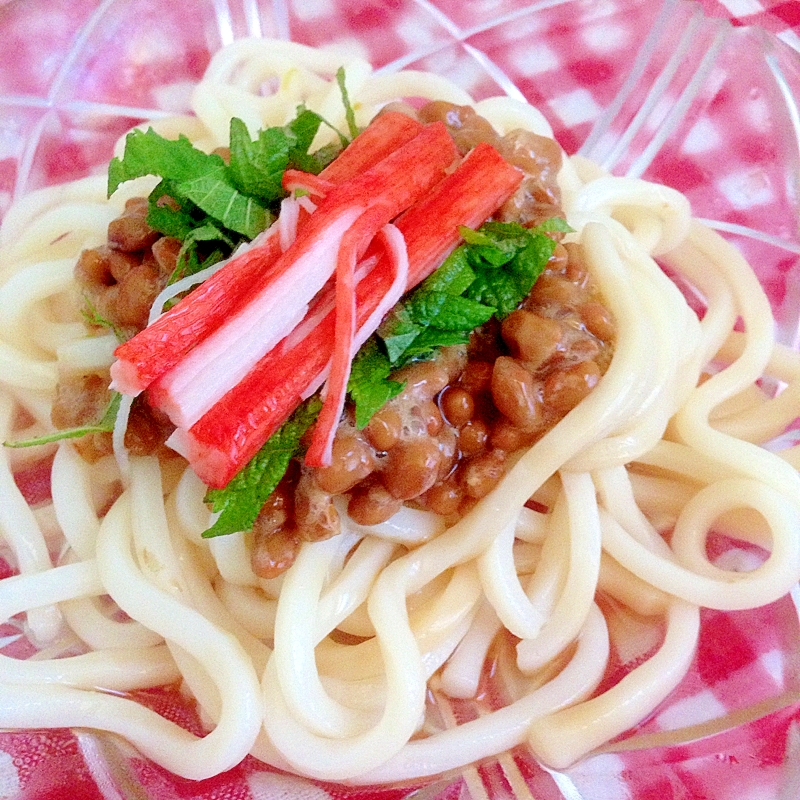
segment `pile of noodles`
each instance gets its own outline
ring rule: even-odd
[[[201,482],[178,462],[133,457],[123,472],[112,456],[86,463],[68,441],[44,448],[0,452],[0,530],[5,558],[19,574],[0,581],[0,619],[15,618],[42,653],[29,661],[0,656],[0,728],[83,726],[118,733],[145,755],[178,775],[199,779],[223,772],[251,752],[266,762],[310,777],[366,783],[395,781],[435,774],[527,742],[543,764],[565,767],[647,716],[682,680],[694,655],[701,607],[730,610],[761,606],[782,597],[800,578],[800,486],[794,450],[772,453],[760,446],[787,429],[800,408],[800,356],[774,342],[770,304],[743,256],[716,234],[691,219],[688,201],[673,189],[607,174],[582,159],[566,159],[559,179],[571,235],[616,322],[619,335],[610,368],[590,395],[518,459],[499,486],[450,529],[432,514],[409,508],[370,530],[343,519],[343,533],[326,541],[304,544],[293,567],[281,579],[261,580],[251,571],[249,534],[202,540],[210,519]],[[103,175],[30,194],[9,209],[0,236],[0,436],[17,439],[47,432],[58,375],[103,370],[116,344],[111,334],[88,336],[72,271],[80,250],[104,243],[107,223],[121,212],[126,197],[148,193],[154,182],[134,180],[107,201]],[[207,151],[226,143],[230,117],[241,117],[251,130],[287,122],[301,102],[344,128],[340,91],[331,76],[343,62],[360,126],[390,99],[411,97],[473,103],[464,92],[435,75],[415,72],[375,75],[365,62],[280,42],[240,41],[217,54],[193,96],[194,115],[152,123],[165,136],[183,133]],[[492,644],[504,629],[510,654],[507,705],[461,725],[439,726],[425,712],[428,691],[446,710],[448,699],[474,697]],[[612,688],[594,695],[617,641],[609,641],[609,610],[651,622],[659,637],[654,653]],[[200,739],[131,699],[126,692],[177,682],[196,700],[208,732]],[[705,544],[712,529],[763,547],[764,560],[748,572],[710,564]],[[505,97],[474,104],[501,134],[519,126],[550,135],[537,110]],[[52,500],[30,509],[14,484],[13,473],[53,452]],[[660,265],[666,265],[706,306],[701,321]],[[787,385],[776,397],[763,391],[764,381]],[[545,514],[525,507],[532,497],[549,510]],[[266,96],[261,88],[277,77],[278,89]]]

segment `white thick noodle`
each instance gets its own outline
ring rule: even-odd
[[[121,425],[114,435],[119,467],[110,456],[90,465],[68,441],[31,451],[4,449],[0,458],[0,547],[16,575],[0,581],[0,620],[12,620],[39,647],[83,644],[83,654],[23,661],[0,655],[0,728],[83,726],[120,733],[148,757],[180,776],[198,779],[224,772],[250,752],[273,765],[315,778],[363,783],[399,781],[440,773],[525,743],[549,767],[563,768],[642,720],[683,679],[696,649],[700,607],[728,610],[761,606],[786,594],[800,578],[800,484],[797,449],[777,454],[761,446],[784,431],[800,410],[800,356],[774,342],[770,306],[749,265],[721,236],[692,221],[687,200],[672,189],[609,175],[583,160],[566,158],[559,177],[573,240],[616,323],[615,350],[609,368],[591,394],[517,460],[499,485],[451,527],[433,514],[406,508],[381,526],[358,526],[340,503],[343,532],[330,540],[303,545],[293,566],[283,577],[265,581],[251,569],[252,534],[204,540],[212,516],[203,502],[205,487],[189,469],[124,453]],[[81,249],[100,245],[127,197],[150,192],[150,178],[128,183],[108,202],[99,177],[33,193],[11,208],[0,231],[0,429],[5,440],[45,434],[59,376],[107,369],[115,341],[108,335],[88,335],[71,273]],[[383,104],[408,96],[472,103],[463,91],[439,77],[419,72],[373,75],[369,64],[347,52],[314,50],[290,43],[243,40],[217,53],[193,96],[194,117],[159,120],[153,126],[168,137],[183,132],[206,151],[227,144],[230,118],[241,117],[251,131],[288,122],[302,103],[345,131],[344,107],[333,74],[341,64],[359,124],[366,124]],[[501,630],[520,638],[504,662],[508,703],[460,726],[438,731],[426,714],[426,697],[475,699],[486,660]],[[657,652],[609,690],[594,696],[612,652],[627,646],[603,616],[613,606],[665,623]],[[196,699],[206,734],[198,738],[117,692],[178,682]],[[751,571],[729,571],[708,560],[705,543],[712,529],[763,546],[765,558]],[[502,134],[519,126],[550,136],[541,113],[510,98],[491,98],[475,106]],[[14,481],[14,472],[53,454],[51,501],[29,509]],[[668,264],[708,306],[700,321],[658,262]],[[776,398],[756,384],[766,377],[787,386]],[[283,220],[276,233],[290,242],[293,220]],[[547,513],[525,507],[531,497],[548,506]],[[336,139],[323,125],[316,145]]]

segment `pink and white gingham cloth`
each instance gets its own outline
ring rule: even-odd
[[[688,194],[697,215],[716,221],[754,264],[773,302],[783,338],[793,342],[798,313],[800,133],[800,3],[795,0],[663,0],[569,0],[545,2],[514,0],[285,0],[194,0],[178,3],[147,0],[11,0],[0,4],[0,213],[24,191],[103,170],[115,138],[144,117],[186,111],[191,84],[201,76],[211,53],[233,38],[249,35],[290,37],[313,45],[354,42],[374,64],[427,68],[453,78],[479,98],[503,92],[520,94],[544,111],[566,151],[590,155],[617,173],[637,174],[675,186]],[[412,796],[434,800],[521,798],[584,800],[787,800],[800,797],[800,629],[797,594],[764,608],[739,613],[704,612],[701,646],[687,679],[653,715],[615,745],[559,775],[547,772],[522,750],[414,792],[418,787],[357,789],[311,782],[269,772],[251,758],[222,776],[198,783],[177,779],[106,736],[86,731],[0,732],[0,799],[89,800],[128,798],[201,800],[281,798],[395,800]],[[198,719],[173,689],[138,693],[140,701],[195,731]],[[13,623],[0,627],[0,650],[22,658],[30,651]],[[47,481],[34,471],[18,478],[32,500],[46,497]],[[715,720],[740,709],[742,725],[712,734]],[[664,744],[660,734],[683,729],[682,744]],[[606,679],[608,684],[632,665],[616,661]],[[747,549],[724,553],[723,558],[751,558]],[[638,736],[656,746],[633,750]]]

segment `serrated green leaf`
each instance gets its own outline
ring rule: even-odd
[[[536,280],[545,268],[555,249],[556,243],[553,239],[543,234],[535,234],[530,237],[528,245],[519,252],[510,266],[510,273],[515,276],[518,282],[519,290],[525,297],[530,292]]]
[[[208,222],[193,229],[188,235],[184,241],[185,245],[200,242],[205,242],[218,241],[223,243],[229,248],[233,248],[235,243],[228,235],[218,227]]]
[[[412,345],[415,339],[419,336],[421,329],[416,324],[412,328],[401,334],[387,335],[383,340],[387,350],[388,357],[393,365],[399,364],[402,360],[403,356]]]
[[[569,233],[574,231],[565,219],[561,217],[554,217],[546,219],[531,230],[545,233],[550,232],[554,232]]]
[[[492,235],[486,228],[489,222],[477,231],[464,227],[458,228],[468,247],[468,255],[473,266],[489,266],[500,267],[509,262],[524,243],[501,235]]]
[[[342,151],[342,147],[338,142],[333,142],[320,148],[312,153],[301,154],[297,153],[293,154],[290,165],[307,172],[317,175],[334,160]]]
[[[146,131],[134,130],[127,135],[122,159],[115,157],[110,162],[108,176],[108,196],[112,195],[122,182],[147,175],[154,175],[179,182],[189,180],[198,175],[225,165],[220,156],[206,154],[194,147],[188,138],[182,135],[176,140],[167,140],[150,128]]]
[[[496,309],[471,299],[461,297],[444,292],[423,290],[414,293],[405,304],[405,308],[411,320],[421,327],[431,327],[451,331],[473,330],[488,321],[492,316]]]
[[[404,305],[400,302],[390,313],[378,329],[377,335],[383,342],[389,360],[392,365],[397,364],[405,350],[419,333],[420,328],[410,317]]]
[[[387,379],[393,368],[386,354],[381,351],[375,339],[371,338],[361,349],[353,361],[347,389],[355,405],[355,419],[357,428],[361,429],[366,426],[372,416],[390,400],[402,391],[405,384]]]
[[[452,295],[462,295],[477,276],[471,266],[467,246],[461,246],[452,252],[439,268],[432,273],[421,285],[424,290],[445,292]]]
[[[169,286],[184,277],[194,274],[228,257],[236,244],[231,238],[216,226],[208,222],[194,229],[186,236],[176,259],[176,267],[167,282]],[[213,242],[219,245],[201,258],[197,248],[200,242],[206,243]]]
[[[315,420],[321,407],[320,401],[315,397],[300,405],[289,419],[262,447],[259,451],[225,488],[208,490],[205,500],[219,516],[212,526],[202,534],[204,539],[250,530],[261,509],[284,475],[291,460],[301,452],[300,440]]]
[[[298,160],[309,156],[310,148],[323,121],[320,115],[300,105],[297,110],[297,116],[286,127],[294,137],[295,143],[289,154],[289,163],[297,166]]]
[[[475,235],[467,234],[468,238],[477,244],[469,246],[469,254],[477,278],[464,293],[468,298],[496,308],[498,316],[503,317],[514,311],[531,290],[536,280],[545,268],[557,243],[539,229],[527,229],[517,223],[486,223]],[[558,229],[562,223],[553,223]]]
[[[148,206],[147,223],[155,230],[167,236],[173,237],[183,241],[199,223],[192,212],[194,205],[187,202],[182,205],[178,204],[174,197],[177,191],[174,181],[163,179],[148,196]]]
[[[499,316],[506,316],[518,306],[521,301],[517,283],[514,277],[506,272],[498,271],[491,272],[487,270],[479,273],[474,282],[467,291],[467,296],[477,302],[495,307]]]
[[[177,183],[176,190],[181,197],[186,197],[206,213],[218,220],[226,227],[251,239],[265,229],[271,220],[269,213],[265,207],[253,198],[245,195],[233,187],[228,178],[224,164],[222,167],[191,179]]]
[[[516,247],[524,247],[528,236],[533,230],[525,227],[516,222],[506,222],[488,221],[478,230],[485,236],[498,246],[505,242],[510,242]]]
[[[289,161],[289,156],[297,141],[295,134],[290,129],[280,128],[271,128],[260,131],[255,141],[251,141],[247,128],[242,121],[234,117],[230,124],[230,161],[228,172],[236,188],[242,193],[261,200],[266,206],[287,195],[282,186],[282,177]]]
[[[472,331],[450,331],[431,328],[423,329],[404,352],[399,365],[404,365],[414,360],[421,360],[432,357],[439,348],[468,343]]]

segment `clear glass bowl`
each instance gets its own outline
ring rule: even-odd
[[[273,36],[315,45],[342,43],[356,48],[380,70],[415,67],[441,72],[479,98],[502,93],[525,98],[544,112],[566,151],[591,157],[618,174],[632,174],[674,186],[689,196],[696,216],[707,219],[740,247],[757,271],[773,303],[783,342],[796,343],[800,294],[798,181],[800,176],[800,60],[796,52],[763,31],[704,16],[701,6],[680,0],[525,2],[518,0],[185,0],[177,4],[156,0],[11,0],[0,5],[0,213],[29,190],[103,171],[118,137],[141,120],[187,111],[191,86],[201,75],[212,53],[236,37]],[[765,608],[737,613],[705,612],[700,649],[689,676],[658,710],[633,731],[561,775],[544,770],[521,750],[420,786],[347,789],[274,774],[251,759],[218,778],[196,783],[174,778],[115,739],[87,731],[0,732],[0,797],[49,798],[237,798],[241,797],[522,798],[585,800],[692,798],[787,798],[800,796],[800,629],[797,593]],[[191,727],[197,720],[175,691],[141,692],[141,701]],[[2,652],[22,656],[2,635],[14,632],[8,625],[0,631]]]

